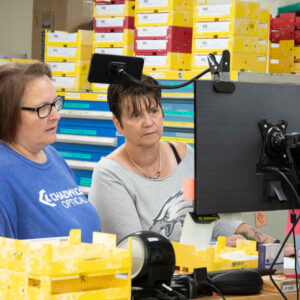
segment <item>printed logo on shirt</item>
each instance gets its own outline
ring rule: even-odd
[[[187,201],[182,199],[183,191],[181,190],[176,193],[176,194],[171,196],[164,204],[160,210],[157,216],[153,220],[153,224],[148,230],[158,232],[171,240],[173,234],[176,235],[176,231],[182,232],[181,231],[186,213],[191,211],[193,207],[192,201]]]
[[[44,189],[43,189],[39,191],[39,201],[44,204],[49,206],[54,207],[58,204],[60,204],[65,208],[67,209],[71,207],[76,206],[83,204],[88,203],[88,201],[78,187],[70,189],[61,191],[48,194]]]

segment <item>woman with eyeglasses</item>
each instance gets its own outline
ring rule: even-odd
[[[44,238],[51,237],[68,236],[71,229],[81,229],[82,242],[92,242],[92,232],[101,230],[100,220],[96,211],[80,190],[70,169],[64,160],[50,144],[56,142],[56,135],[57,125],[60,118],[58,111],[63,108],[64,100],[63,96],[57,96],[51,78],[51,72],[47,65],[42,63],[24,64],[17,64],[9,63],[0,67],[0,236],[21,239]]]

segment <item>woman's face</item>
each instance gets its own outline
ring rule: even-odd
[[[31,111],[21,110],[21,121],[16,133],[16,143],[32,151],[39,151],[46,146],[55,142],[56,140],[56,133],[58,121],[60,116],[55,107],[52,107],[51,113],[46,118],[39,118],[37,112]],[[44,75],[29,82],[26,87],[23,97],[21,100],[21,106],[26,107],[37,108],[45,104],[52,104],[57,95],[51,80],[48,76]]]
[[[150,104],[148,108],[143,98],[141,98],[139,103],[137,104],[138,112],[134,113],[132,103],[130,99],[126,98],[123,102],[123,107],[121,117],[120,117],[122,125],[114,118],[114,122],[120,134],[124,134],[126,141],[124,142],[137,146],[151,146],[160,141],[162,135],[163,127],[163,114],[161,108],[156,104],[154,99],[150,99]]]

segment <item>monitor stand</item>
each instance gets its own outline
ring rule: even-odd
[[[180,239],[180,244],[195,245],[197,250],[206,248],[210,244],[212,236],[215,221],[219,219],[218,215],[213,215],[197,216],[193,213],[187,213],[185,217],[184,223]]]

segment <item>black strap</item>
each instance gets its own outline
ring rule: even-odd
[[[181,160],[180,156],[179,156],[177,151],[174,145],[173,144],[168,142],[168,143],[170,146],[175,156],[177,163],[178,165],[181,161]]]

